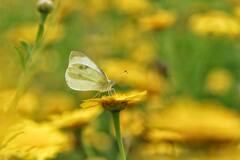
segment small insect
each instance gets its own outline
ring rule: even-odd
[[[80,52],[76,51],[71,51],[69,58],[69,64],[65,74],[66,83],[71,89],[81,91],[91,91],[108,92],[108,94],[110,94],[115,90],[111,87],[114,85],[114,81],[108,79],[107,75],[103,72],[101,68],[96,65],[93,61],[84,54]]]

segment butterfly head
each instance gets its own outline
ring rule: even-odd
[[[111,94],[115,93],[115,91],[113,87],[113,86],[115,83],[116,82],[112,80],[108,80],[108,89],[107,90],[109,95],[113,95]]]

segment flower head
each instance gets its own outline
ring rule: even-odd
[[[37,4],[37,8],[40,13],[46,14],[50,13],[53,9],[53,4],[52,0],[39,0]]]
[[[148,1],[144,0],[122,0],[118,1],[120,0],[115,0],[114,2],[113,0],[114,7],[118,10],[124,13],[130,14],[134,14],[143,12],[148,10],[149,8],[150,10],[150,3],[149,5]]]
[[[143,92],[131,92],[124,94],[115,94],[111,96],[104,96],[100,98],[98,98],[87,100],[81,105],[81,107],[86,108],[86,107],[90,107],[100,105],[106,110],[111,111],[119,111],[124,109],[129,106],[133,105],[142,100],[143,100],[147,93],[146,91],[141,91]]]
[[[132,110],[133,109],[129,110],[124,110],[124,112],[122,112],[121,119],[121,130],[123,134],[123,137],[127,138],[136,137],[137,137],[144,133],[145,127],[145,120],[143,114],[143,112],[136,110]],[[132,123],[133,122],[135,123]]]
[[[166,128],[169,130],[177,132],[181,134],[180,139],[181,137],[186,141],[195,142],[218,141],[233,141],[239,139],[240,135],[239,133],[240,125],[239,119],[238,115],[234,112],[228,109],[224,106],[214,101],[198,101],[190,98],[183,97],[174,99],[168,104],[164,104],[167,106],[159,111],[152,112],[147,116],[152,118],[146,121],[149,128],[161,129]],[[170,138],[177,140],[177,136]]]
[[[206,82],[206,87],[211,94],[218,95],[223,95],[227,93],[231,88],[233,84],[233,78],[232,74],[228,70],[219,68],[221,69],[215,69],[211,71],[210,72],[207,77]]]
[[[4,146],[5,147],[0,150],[0,156],[7,157],[15,157],[22,158],[27,160],[30,159],[34,159],[43,160],[45,159],[54,157],[57,153],[61,152],[69,148],[70,147],[70,143],[68,137],[64,134],[60,132],[51,125],[47,123],[42,123],[42,124],[27,120],[18,125],[19,130],[23,132],[14,137],[14,139],[12,140]]]
[[[104,132],[97,129],[96,128],[95,126],[91,125],[90,125],[83,130],[82,137],[84,143],[87,144],[98,151],[109,151],[111,149],[112,145],[111,136]],[[103,144],[105,145],[102,145]]]
[[[39,103],[38,99],[36,94],[31,92],[28,92],[23,95],[16,108],[18,112],[19,113],[23,116],[30,117],[35,112],[37,107]],[[5,90],[0,92],[1,111],[6,110],[7,110],[11,101],[13,97],[16,92],[16,90],[8,89],[10,90]]]
[[[63,128],[72,127],[83,126],[87,124],[93,119],[97,117],[102,111],[102,108],[98,106],[98,107],[91,108],[79,109],[72,112],[67,112],[61,115],[57,115],[52,117],[52,121],[53,125],[57,127],[58,128]]]
[[[237,18],[234,17],[224,12],[218,11],[212,11],[206,13],[193,15],[190,19],[190,28],[196,33],[200,35],[206,35],[223,36],[225,35],[231,37],[235,37],[239,35],[240,33],[240,25],[237,19]]]
[[[144,30],[149,31],[153,31],[163,29],[171,26],[175,23],[176,19],[176,15],[173,13],[169,11],[166,11],[163,10],[159,11],[155,14],[148,16],[143,17],[139,19],[140,27]]]

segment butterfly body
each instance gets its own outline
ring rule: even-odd
[[[68,86],[72,89],[80,91],[98,91],[102,92],[111,91],[114,84],[113,80],[109,80],[105,73],[90,59],[85,55],[82,53],[76,51],[72,51],[70,54],[69,60],[69,64],[65,74],[65,78]]]

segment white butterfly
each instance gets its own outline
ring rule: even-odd
[[[113,89],[112,88],[113,84],[114,86],[114,81],[108,79],[106,75],[92,60],[82,53],[77,51],[71,51],[69,59],[69,64],[65,74],[65,78],[68,86],[72,89],[80,91],[97,91],[104,92],[108,91],[109,94]]]

